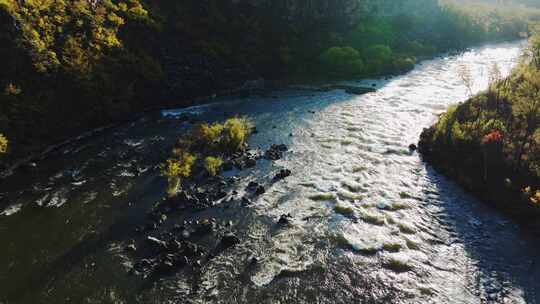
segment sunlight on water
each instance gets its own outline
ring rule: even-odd
[[[0,253],[18,273],[0,271],[2,283],[25,282],[28,276],[48,280],[32,296],[54,301],[76,290],[85,295],[88,303],[127,303],[126,298],[139,303],[183,303],[187,297],[195,303],[337,303],[367,302],[418,303],[524,303],[537,301],[540,249],[509,221],[475,200],[422,163],[418,155],[409,151],[408,145],[416,142],[423,128],[428,126],[451,104],[465,100],[469,93],[456,74],[461,65],[468,65],[475,79],[474,92],[487,89],[489,68],[496,62],[505,76],[516,65],[524,42],[500,44],[477,48],[456,56],[447,56],[423,62],[408,74],[386,80],[366,80],[351,83],[377,87],[377,92],[359,96],[340,91],[322,92],[277,92],[268,97],[227,100],[188,109],[165,111],[163,120],[143,120],[115,131],[107,140],[101,138],[79,146],[68,147],[63,153],[75,153],[72,159],[40,164],[44,172],[29,189],[0,195],[6,206],[0,213],[0,237],[10,240],[6,251]],[[142,284],[124,272],[134,263],[125,253],[122,228],[132,230],[131,219],[144,216],[144,206],[151,206],[163,195],[164,183],[157,176],[156,166],[177,136],[186,130],[173,117],[196,113],[201,120],[219,120],[230,113],[250,116],[260,132],[252,137],[250,146],[264,150],[272,143],[285,143],[290,147],[284,158],[274,163],[261,162],[255,169],[246,171],[237,190],[242,196],[249,181],[271,180],[280,168],[291,169],[292,177],[267,185],[266,193],[255,199],[249,207],[216,207],[214,216],[230,225],[243,242],[212,259],[197,271],[198,279],[181,273]],[[45,267],[42,273],[33,269],[34,264],[49,263],[65,255],[72,259],[73,265],[58,267],[52,277]],[[280,215],[292,215],[288,224],[277,224]],[[30,250],[15,255],[17,246]],[[20,231],[14,239],[10,231]]]
[[[381,266],[394,273],[391,281],[382,281],[389,286],[396,286],[413,298],[436,298],[436,303],[476,303],[486,287],[478,283],[479,276],[474,268],[476,263],[463,246],[453,245],[453,228],[433,223],[433,216],[425,207],[433,204],[444,209],[445,205],[431,198],[439,196],[439,188],[446,186],[436,182],[426,170],[416,154],[409,153],[407,146],[416,141],[423,127],[430,125],[447,106],[467,98],[467,90],[457,77],[457,70],[462,65],[468,65],[475,79],[474,92],[487,88],[489,67],[497,62],[504,75],[508,74],[520,54],[521,46],[502,45],[472,50],[456,57],[446,57],[425,62],[407,75],[388,80],[362,80],[363,85],[377,84],[379,91],[342,102],[328,105],[310,119],[297,126],[293,133],[311,132],[312,136],[295,136],[291,149],[296,152],[282,164],[295,172],[285,185],[279,185],[258,203],[258,212],[263,216],[277,217],[283,213],[291,213],[295,219],[314,218],[319,220],[298,223],[273,237],[273,242],[260,245],[273,257],[263,260],[262,265],[252,276],[252,281],[259,285],[269,284],[282,270],[297,271],[339,256],[339,251],[324,251],[327,257],[313,256],[309,244],[319,243],[321,248],[339,248],[357,253],[364,263]],[[283,204],[276,205],[277,198],[271,194],[287,192],[291,187],[294,191]],[[519,291],[504,296],[514,301]],[[335,214],[325,218],[324,213]]]

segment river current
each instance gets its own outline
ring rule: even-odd
[[[469,93],[456,74],[461,66],[468,65],[475,80],[473,92],[487,89],[490,68],[496,63],[506,76],[516,63],[526,43],[522,41],[477,47],[456,55],[447,55],[423,62],[407,74],[385,80],[367,80],[349,83],[376,87],[378,92],[357,96],[338,90],[328,92],[278,91],[265,97],[219,100],[210,104],[152,115],[100,135],[68,145],[39,162],[36,170],[20,171],[0,183],[0,303],[540,303],[540,238],[527,233],[509,219],[473,197],[423,163],[418,154],[409,151],[408,145],[417,141],[422,129],[429,126],[450,105],[466,99]],[[249,207],[222,204],[210,210],[182,216],[201,218],[209,214],[230,225],[242,242],[203,265],[196,275],[183,271],[165,277],[145,279],[127,274],[134,261],[123,249],[132,235],[133,228],[164,192],[165,182],[154,168],[162,161],[175,138],[187,129],[176,117],[188,111],[204,120],[215,121],[236,114],[249,116],[260,131],[250,139],[250,146],[265,149],[272,143],[283,143],[290,147],[284,158],[275,162],[261,162],[253,169],[240,173],[239,193],[251,181],[267,181],[282,167],[293,171],[290,177],[272,186]],[[291,214],[291,224],[285,227],[275,225],[281,214]],[[259,261],[254,267],[247,267],[245,262],[255,255]]]

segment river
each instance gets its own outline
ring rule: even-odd
[[[0,303],[540,303],[540,239],[522,229],[506,217],[473,197],[423,163],[418,154],[409,152],[408,145],[417,141],[422,129],[429,126],[450,105],[467,98],[467,90],[456,75],[461,65],[469,66],[475,81],[473,90],[477,92],[487,87],[489,69],[496,62],[505,76],[516,63],[526,43],[522,41],[477,47],[460,54],[443,56],[423,62],[407,74],[385,80],[365,80],[351,84],[376,85],[378,92],[357,96],[337,90],[328,92],[278,91],[266,97],[221,100],[194,108],[167,111],[66,146],[39,162],[36,170],[23,170],[0,182]],[[177,136],[186,131],[186,124],[174,118],[188,111],[207,121],[221,120],[234,114],[248,115],[260,131],[250,139],[250,146],[265,149],[272,143],[284,143],[290,147],[284,158],[275,162],[261,161],[255,168],[239,173],[239,193],[251,181],[266,182],[281,168],[291,169],[292,176],[272,186],[250,206],[223,203],[203,212],[189,212],[169,221],[203,218],[210,215],[229,226],[242,241],[194,271],[181,270],[168,276],[148,278],[130,275],[129,270],[134,262],[132,255],[124,249],[129,240],[136,237],[132,228],[145,220],[145,214],[164,193],[165,182],[156,169]],[[277,226],[276,221],[283,213],[292,215],[290,226]],[[257,265],[245,266],[253,255],[258,259]]]

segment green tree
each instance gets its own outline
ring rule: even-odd
[[[333,77],[343,78],[359,76],[364,70],[363,62],[360,57],[360,53],[352,47],[339,47],[335,46],[328,49],[320,55],[320,63],[326,73]]]
[[[393,53],[391,48],[389,46],[377,44],[378,45],[372,45],[365,49],[362,54],[364,59],[368,64],[366,69],[371,73],[379,73],[389,68],[392,64],[392,57]]]

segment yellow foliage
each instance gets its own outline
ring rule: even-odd
[[[210,175],[212,176],[216,176],[220,169],[223,163],[222,159],[218,157],[212,157],[210,156],[205,158],[204,163],[205,168]]]
[[[169,183],[167,192],[172,196],[176,195],[178,188],[181,184],[181,179],[191,176],[192,168],[198,158],[202,159],[201,163],[211,176],[216,176],[219,172],[224,162],[222,158],[207,155],[211,155],[232,153],[243,147],[252,128],[252,123],[246,118],[233,118],[227,120],[222,124],[218,123],[210,124],[201,124],[196,127],[189,133],[179,139],[172,151],[172,155],[161,167],[162,175],[167,177]]]
[[[128,11],[131,15],[135,17],[144,18],[148,17],[148,11],[144,9],[140,2],[139,2],[136,0],[130,0],[129,3],[130,7]]]
[[[6,153],[8,148],[8,144],[9,142],[6,137],[2,134],[0,134],[0,154]]]
[[[179,177],[169,177],[168,180],[167,193],[169,197],[173,197],[176,196],[179,187],[181,182]]]
[[[540,205],[540,190],[537,190],[530,198],[531,203],[538,205]]]
[[[203,143],[208,145],[212,145],[217,141],[218,141],[224,129],[224,128],[223,124],[215,123],[211,125],[204,123],[206,124],[201,124],[195,131],[195,137],[196,135],[198,141],[202,141]]]
[[[162,170],[161,172],[163,176],[167,177],[168,183],[167,193],[170,197],[175,196],[177,191],[181,184],[181,177],[189,177],[191,174],[192,167],[195,162],[197,158],[192,153],[183,152],[176,158],[168,159],[164,165],[162,165]]]
[[[232,118],[227,120],[224,124],[223,139],[223,147],[228,150],[233,151],[240,150],[247,140],[253,125],[247,118]]]
[[[124,18],[148,18],[148,13],[143,7],[139,0],[129,0],[129,7],[121,1],[118,6],[109,0],[97,1],[95,5],[86,0],[76,0],[67,2],[63,0],[28,0],[24,1],[6,0],[0,0],[0,9],[5,9],[20,26],[23,37],[22,41],[29,49],[33,63],[38,71],[43,72],[65,67],[66,60],[72,57],[76,60],[67,64],[68,70],[77,74],[88,73],[104,56],[107,49],[122,48],[122,42],[118,35],[119,30],[126,22]],[[75,56],[70,55],[73,49],[80,49]],[[66,37],[76,37],[69,43],[65,42]],[[67,48],[58,48],[65,45]],[[72,43],[77,43],[76,47]]]
[[[201,124],[194,130],[191,136],[191,141],[207,147],[214,148],[217,143],[221,149],[226,152],[234,152],[242,148],[246,141],[252,127],[252,123],[246,118],[232,118],[227,120],[223,124],[217,123],[211,124]]]
[[[108,19],[113,25],[118,26],[124,25],[125,22],[124,19],[123,19],[113,12],[112,12],[108,15]]]
[[[164,165],[162,169],[162,175],[169,178],[174,177],[189,177],[191,174],[191,169],[197,158],[192,153],[183,152],[178,159],[168,159]]]
[[[123,2],[122,2],[118,4],[118,7],[120,11],[125,12],[128,10],[127,4]]]

